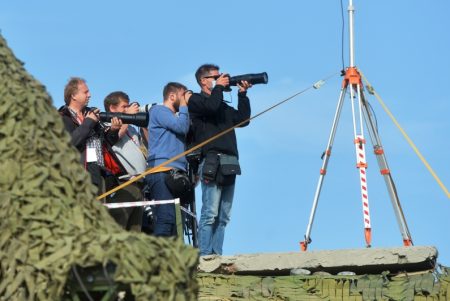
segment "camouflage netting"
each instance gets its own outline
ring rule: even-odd
[[[111,262],[118,266],[113,278],[118,283],[129,284],[136,300],[195,300],[198,288],[194,273],[197,263],[197,251],[175,240],[155,238],[138,233],[125,232],[117,225],[99,201],[95,200],[94,189],[87,174],[79,163],[79,155],[69,142],[69,135],[65,132],[61,118],[52,106],[51,99],[42,85],[27,73],[8,47],[5,40],[0,35],[0,263],[0,300],[59,300],[63,294],[68,275],[73,265],[84,267],[100,265]]]

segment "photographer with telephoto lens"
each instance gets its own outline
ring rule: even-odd
[[[238,151],[235,131],[233,130],[202,147],[199,171],[202,190],[202,206],[198,232],[200,256],[216,254],[221,255],[224,240],[225,228],[230,219],[231,209],[233,201],[236,175],[240,174],[240,168],[238,160]],[[247,96],[247,90],[253,85],[244,79],[236,84],[239,88],[238,95],[238,105],[236,109],[225,103],[222,92],[230,85],[230,77],[226,74],[219,73],[219,66],[206,64],[199,67],[195,73],[196,79],[201,88],[201,92],[193,94],[189,102],[189,113],[191,117],[194,144],[199,144],[221,132],[234,126],[250,118],[251,111],[249,98]],[[241,126],[249,125],[246,123]]]
[[[111,149],[111,146],[118,141],[118,132],[122,122],[116,117],[112,118],[110,127],[105,127],[99,120],[99,110],[95,108],[91,108],[87,107],[91,95],[85,80],[78,77],[70,78],[64,89],[64,97],[65,105],[58,110],[63,120],[65,128],[71,135],[71,143],[80,151],[80,160],[85,169],[90,173],[92,182],[98,189],[99,194],[104,192],[104,177],[107,172],[105,168],[105,163],[103,153],[104,148]]]
[[[133,125],[123,123],[118,133],[119,139],[112,147],[112,153],[105,154],[105,161],[107,157],[107,164],[112,174],[105,179],[106,185],[106,190],[110,190],[135,176],[144,172],[146,168],[146,147],[140,143],[143,143],[138,130]],[[122,116],[135,116],[138,114],[148,114],[146,113],[139,113],[139,106],[135,103],[129,104],[130,100],[128,95],[120,90],[107,95],[104,100],[104,106],[107,114]],[[143,211],[141,207],[131,207],[127,208],[122,208],[110,209],[109,211],[113,218],[126,230],[140,231],[141,229]],[[107,203],[124,202],[135,202],[143,200],[143,181],[136,181],[119,190],[115,193],[107,198]],[[148,128],[140,128],[146,132]]]

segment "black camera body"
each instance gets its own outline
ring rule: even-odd
[[[135,114],[130,114],[115,112],[101,112],[100,111],[99,116],[100,121],[105,122],[110,122],[113,117],[116,117],[122,120],[122,123],[127,124],[131,124],[140,127],[147,127],[149,122],[149,117],[147,112],[139,112]]]

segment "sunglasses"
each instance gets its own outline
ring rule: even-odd
[[[202,78],[212,78],[216,80],[222,75],[211,75],[209,76],[205,76]]]

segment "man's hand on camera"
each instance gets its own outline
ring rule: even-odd
[[[89,118],[96,122],[100,121],[99,120],[99,115],[98,117],[100,110],[98,108],[97,109],[89,111],[86,115],[86,118]]]
[[[128,114],[135,114],[139,112],[139,105],[135,102],[133,103],[125,109],[125,113]]]
[[[236,85],[239,87],[239,92],[245,92],[250,88],[252,87],[252,84],[248,83],[250,82],[245,81],[242,81]]]
[[[218,77],[216,81],[216,85],[220,85],[224,87],[230,86],[229,85],[229,75],[226,73],[224,73],[222,74]]]
[[[184,96],[180,98],[179,103],[180,106],[187,106],[188,104],[185,97]]]
[[[180,103],[182,106],[184,102],[184,105],[188,105],[189,100],[193,93],[192,90],[186,90],[184,93],[181,101]]]
[[[118,117],[115,117],[111,118],[111,125],[110,129],[113,131],[116,131],[120,129],[122,125],[122,123],[121,119],[117,118]]]

